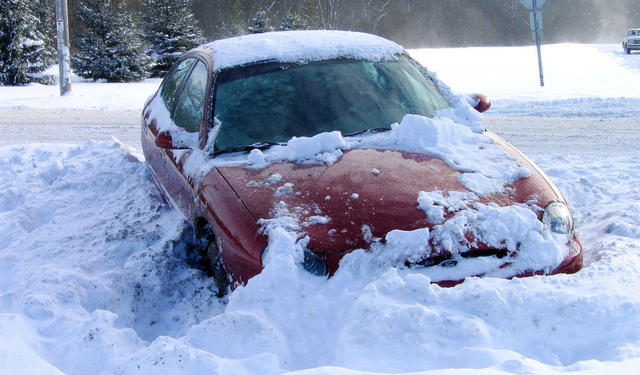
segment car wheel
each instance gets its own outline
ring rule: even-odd
[[[208,276],[213,278],[219,291],[215,294],[220,298],[227,294],[229,290],[229,283],[225,267],[221,255],[220,246],[217,242],[214,234],[209,224],[206,219],[202,217],[197,217],[194,223],[195,235],[195,248],[199,257],[199,269],[206,270]]]
[[[631,49],[627,48],[626,49],[626,54],[630,54],[631,53]]]
[[[219,244],[214,240],[210,242],[210,243],[207,249],[207,254],[210,264],[210,271],[211,275],[214,279],[218,288],[217,297],[221,298],[228,293],[229,289],[229,282],[227,274],[222,257]]]

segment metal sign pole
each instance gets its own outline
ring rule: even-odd
[[[542,12],[537,9],[544,7],[547,0],[516,0],[521,4],[529,10],[530,10],[530,20],[531,26],[532,36],[535,40],[537,48],[539,71],[540,81],[540,85],[544,87],[544,81],[542,64],[541,51],[541,42],[542,16]]]
[[[68,12],[67,0],[56,0],[56,21],[57,41],[59,72],[60,94],[62,96],[71,92],[70,54],[69,41]]]
[[[542,63],[541,52],[541,46],[540,29],[538,19],[538,15],[537,0],[532,0],[533,16],[535,27],[535,32],[537,51],[539,68],[540,84],[541,87],[544,87],[544,80]]]

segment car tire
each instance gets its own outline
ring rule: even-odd
[[[195,232],[194,245],[199,257],[199,268],[207,272],[207,276],[212,277],[214,280],[218,289],[216,296],[220,298],[229,293],[229,282],[228,277],[221,254],[220,247],[210,226],[206,219],[202,217],[197,217],[193,225]]]
[[[210,276],[214,278],[218,289],[217,297],[220,298],[226,295],[229,291],[229,281],[220,249],[218,242],[214,240],[209,243],[207,250],[207,256],[209,260],[210,266]]]
[[[626,54],[630,54],[631,53],[631,49],[627,48],[626,49]]]

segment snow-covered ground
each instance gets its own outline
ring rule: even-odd
[[[535,47],[511,47],[444,49],[428,49],[412,51],[413,56],[438,73],[439,77],[460,92],[481,92],[489,96],[493,102],[492,115],[554,116],[637,117],[640,104],[640,59],[637,54],[625,55],[619,45],[599,45],[558,44],[543,46],[541,51],[545,87],[540,86],[537,52]]]
[[[523,138],[511,127],[515,140],[532,139],[526,151],[558,185],[572,205],[588,266],[577,274],[507,280],[489,278],[469,280],[453,288],[439,288],[422,274],[391,268],[368,273],[352,264],[327,281],[290,268],[273,266],[225,299],[216,299],[214,282],[190,266],[184,250],[182,217],[159,200],[137,145],[113,141],[70,144],[17,142],[0,147],[0,374],[325,374],[414,373],[434,375],[481,374],[638,374],[640,357],[640,166],[637,162],[640,151],[619,152],[608,136],[616,131],[581,125],[580,133],[565,137],[577,143],[557,151],[547,146],[557,135],[557,127],[525,128],[533,137]],[[485,92],[495,103],[486,120],[514,118],[524,126],[543,121],[539,116],[569,116],[614,126],[618,120],[632,127],[640,123],[640,54],[624,55],[619,46],[544,45],[545,88],[540,88],[535,47],[415,50],[410,52],[459,92]],[[137,84],[101,84],[74,82],[74,95],[60,98],[57,87],[30,86],[19,88],[0,87],[0,114],[11,113],[19,129],[19,113],[44,110],[90,115],[94,110],[137,111],[159,84],[158,80]],[[580,139],[599,133],[605,146],[584,150]],[[56,141],[43,133],[42,142]]]

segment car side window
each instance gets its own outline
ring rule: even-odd
[[[174,70],[170,72],[169,76],[167,76],[163,83],[161,94],[163,101],[170,112],[172,112],[177,97],[178,91],[186,75],[189,71],[191,67],[196,60],[192,58],[191,59],[187,59],[178,64]]]
[[[204,109],[206,97],[208,78],[208,73],[206,65],[200,61],[198,61],[183,86],[184,86],[179,96],[173,120],[176,125],[183,128],[189,132],[198,132],[200,124],[204,116]]]

